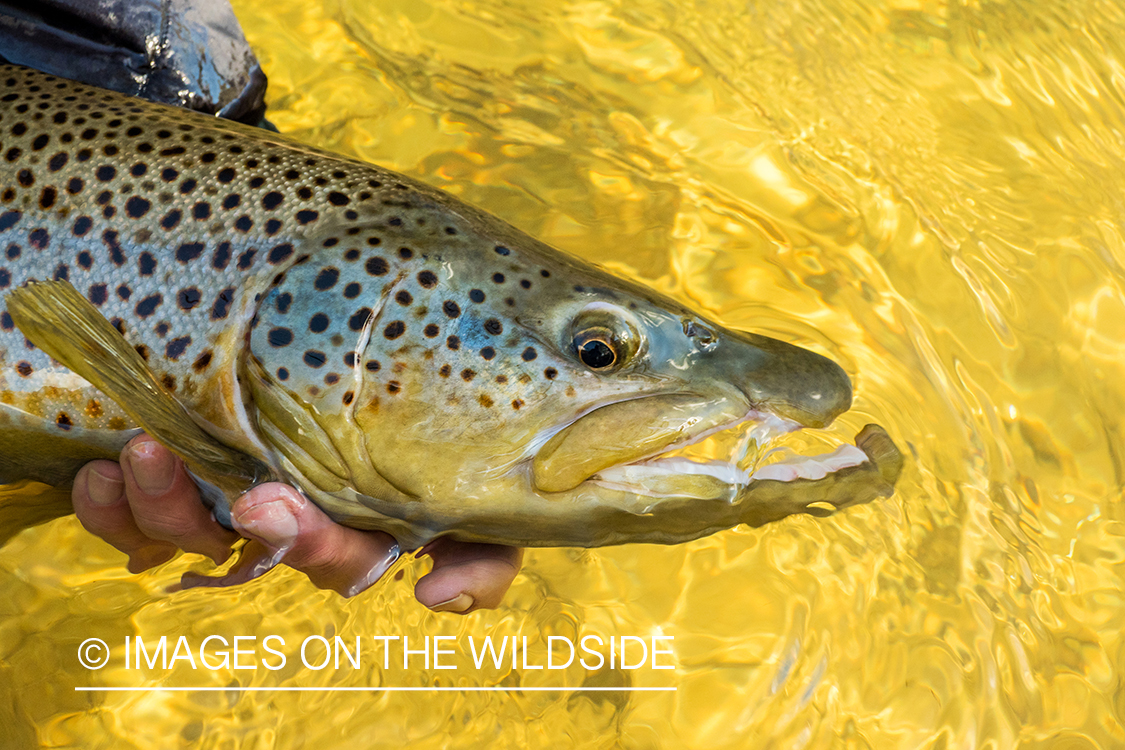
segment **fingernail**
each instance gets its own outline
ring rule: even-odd
[[[366,590],[383,576],[398,559],[401,553],[400,548],[398,544],[394,544],[388,550],[386,557],[378,562],[364,577],[359,580],[351,587],[344,592],[344,596],[350,598]]]
[[[464,613],[474,605],[475,601],[473,597],[462,592],[458,596],[446,601],[430,607],[431,611],[436,612],[447,612]]]
[[[298,522],[290,505],[284,499],[272,499],[261,502],[253,503],[247,500],[244,506],[236,506],[236,513],[233,518],[236,529],[256,538],[277,549],[287,549],[292,545],[299,531]]]
[[[139,573],[167,562],[175,556],[175,550],[163,545],[152,545],[140,549],[131,554],[128,566],[129,572]]]
[[[169,491],[175,478],[175,460],[172,454],[154,442],[144,442],[130,446],[127,458],[135,480],[142,491],[149,495],[159,495]]]
[[[124,492],[124,482],[120,479],[104,475],[95,469],[91,469],[87,477],[87,495],[91,503],[98,506],[107,506],[115,504],[122,499]]]

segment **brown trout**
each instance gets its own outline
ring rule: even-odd
[[[851,406],[851,381],[833,361],[787,343],[724,328],[665,296],[567,256],[451,196],[386,170],[304,146],[275,134],[8,66],[0,66],[0,469],[0,480],[34,479],[64,488],[90,458],[113,458],[142,425],[187,460],[193,472],[221,490],[208,493],[218,519],[227,521],[227,501],[258,480],[291,481],[339,523],[391,532],[407,550],[446,533],[462,540],[536,546],[682,542],[743,523],[758,525],[800,512],[818,514],[890,494],[903,460],[884,431],[872,425],[832,454],[753,467],[687,458],[681,449],[720,431],[735,430],[763,445],[770,434],[826,425]]]

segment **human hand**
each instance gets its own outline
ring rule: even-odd
[[[129,556],[128,569],[135,574],[171,560],[179,550],[207,555],[219,565],[229,558],[239,535],[218,525],[200,499],[198,490],[179,459],[146,434],[130,440],[122,452],[119,464],[104,460],[91,461],[77,474],[71,496],[75,512],[85,528]],[[266,549],[284,551],[281,562],[306,574],[315,585],[352,597],[374,583],[394,563],[398,548],[394,538],[384,532],[355,530],[335,523],[316,506],[287,484],[269,483],[254,488],[235,501],[231,515],[247,537]],[[522,563],[522,549],[502,546],[458,542],[442,538],[426,546],[420,552],[433,558],[433,570],[419,581],[414,590],[418,601],[432,610],[464,613],[498,606]],[[196,586],[208,579],[194,578]]]

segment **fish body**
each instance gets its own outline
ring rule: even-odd
[[[444,533],[468,540],[537,545],[597,545],[634,541],[678,542],[728,527],[860,502],[889,493],[902,459],[878,429],[816,464],[774,468],[758,477],[733,465],[694,462],[666,454],[716,431],[752,423],[778,431],[826,425],[851,405],[851,381],[834,362],[800,348],[753,334],[731,331],[662,295],[578,261],[439,191],[392,172],[303,146],[282,136],[8,66],[0,66],[0,295],[37,280],[65,280],[116,328],[166,394],[218,443],[267,465],[272,476],[295,483],[339,522],[393,532],[408,549]],[[117,402],[29,341],[6,306],[0,314],[0,480],[35,479],[64,487],[89,458],[114,456],[138,428],[137,405]]]

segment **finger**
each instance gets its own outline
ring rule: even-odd
[[[498,545],[469,543],[440,538],[423,548],[422,553],[430,555],[434,563],[432,571],[421,579],[415,587],[416,598],[433,611],[447,611],[465,614],[480,609],[490,609],[498,606],[522,565],[523,549]]]
[[[88,463],[77,473],[72,490],[72,501],[77,518],[87,530],[129,556],[128,569],[135,574],[169,561],[176,553],[176,547],[166,542],[157,541],[144,535],[137,526],[126,497],[122,471],[119,465],[110,461],[101,460]]]
[[[185,470],[181,461],[148,435],[141,435],[129,442],[122,453],[121,462],[126,497],[139,530],[150,538],[171,543],[183,550],[209,556],[219,565],[231,555],[230,547],[239,537],[217,523],[200,500],[198,489]]]
[[[366,589],[383,575],[399,556],[399,548],[393,537],[382,532],[356,530],[336,524],[315,505],[289,485],[269,483],[254,488],[241,497],[232,508],[232,516],[239,531],[250,538],[258,540],[281,555],[283,563],[306,574],[316,586],[333,590],[349,598]]]

